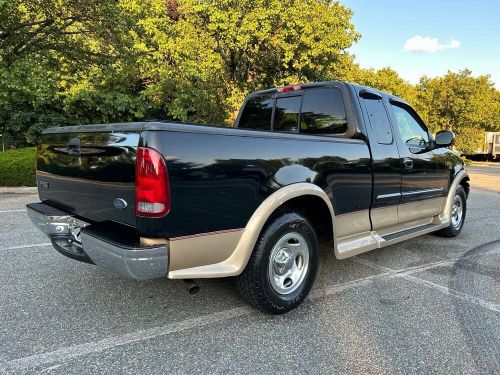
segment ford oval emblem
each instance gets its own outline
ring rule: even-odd
[[[115,198],[113,202],[115,207],[118,209],[125,209],[127,207],[127,203],[124,199],[120,198]]]

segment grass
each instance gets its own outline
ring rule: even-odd
[[[29,147],[27,148],[13,149],[2,152],[0,150],[0,186],[6,187],[29,186],[36,186],[35,173],[35,154],[36,152],[35,147]]]

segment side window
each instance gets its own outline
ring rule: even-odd
[[[243,110],[238,126],[240,128],[264,130],[271,130],[271,120],[273,105],[273,95],[256,96],[248,100]]]
[[[298,129],[298,120],[301,100],[301,96],[289,96],[285,97],[278,97],[276,100],[276,104],[274,117],[274,121],[272,131],[292,132],[296,132]]]
[[[429,142],[429,136],[427,131],[417,118],[410,112],[402,106],[401,106],[392,103],[392,107],[397,124],[397,127],[400,134],[402,140],[409,146],[426,146]]]
[[[393,139],[388,117],[385,107],[382,100],[378,98],[363,99],[365,104],[369,119],[370,125],[375,136],[375,140],[380,144],[391,144]]]
[[[342,134],[347,132],[347,121],[343,99],[340,90],[335,88],[322,88],[320,89],[313,89],[305,90],[303,99],[300,123],[300,132],[311,134]]]

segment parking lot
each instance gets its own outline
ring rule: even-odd
[[[89,373],[374,373],[412,373],[471,374],[500,373],[500,193],[494,186],[489,190],[474,189],[469,199],[465,226],[459,238],[449,239],[428,235],[342,261],[335,260],[328,243],[322,244],[322,259],[320,273],[310,297],[296,310],[283,316],[268,316],[250,308],[234,294],[230,280],[200,280],[201,292],[194,296],[187,293],[181,281],[167,280],[136,281],[123,278],[93,266],[73,261],[58,254],[31,224],[24,210],[25,203],[37,201],[37,195],[0,194],[0,373],[84,374]]]

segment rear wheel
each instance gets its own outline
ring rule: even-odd
[[[319,262],[319,247],[316,233],[307,219],[295,212],[286,212],[275,218],[262,232],[245,269],[236,282],[239,293],[248,300],[251,305],[265,312],[273,314],[283,314],[299,306],[308,294],[314,282]]]
[[[466,212],[466,200],[467,196],[463,187],[459,186],[456,191],[452,206],[450,225],[447,227],[435,232],[439,236],[451,238],[458,236],[462,229],[465,220]]]

